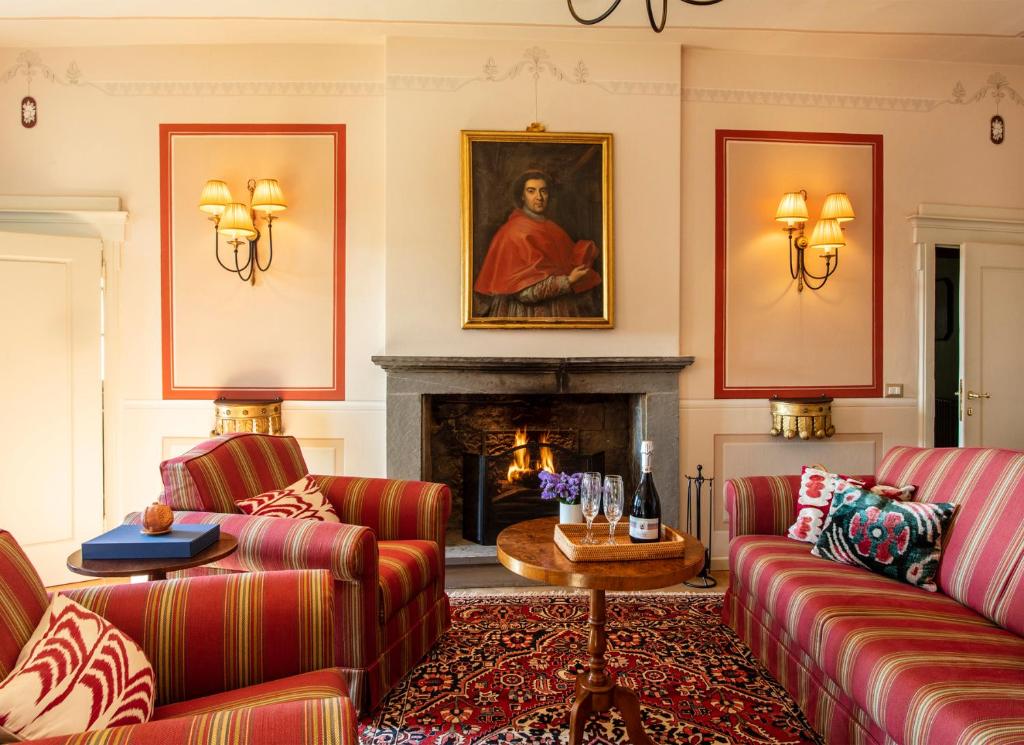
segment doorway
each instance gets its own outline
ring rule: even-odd
[[[960,327],[959,322],[960,274],[960,246],[936,246],[935,251],[934,315],[934,446],[939,447],[956,447],[960,445],[959,424]]]

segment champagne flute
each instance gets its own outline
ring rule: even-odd
[[[604,506],[604,511],[609,523],[609,535],[608,544],[615,544],[615,531],[617,523],[622,515],[624,504],[624,486],[622,477],[617,475],[610,475],[605,477],[603,498]]]
[[[586,472],[581,476],[580,495],[582,512],[587,524],[587,533],[583,543],[592,544],[597,543],[592,535],[592,523],[600,511],[602,491],[601,474],[596,472]]]

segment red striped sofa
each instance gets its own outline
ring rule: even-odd
[[[282,743],[308,743],[312,745],[357,745],[356,716],[342,672],[332,667],[334,593],[327,571],[295,571],[278,573],[214,577],[92,587],[62,593],[110,621],[141,646],[155,671],[157,704],[153,717],[148,723],[28,741],[37,745],[275,745]],[[39,576],[10,533],[0,530],[0,681],[13,670],[19,654],[46,611],[49,600]],[[241,629],[259,633],[237,633]]]
[[[450,489],[442,484],[386,479],[316,476],[319,487],[339,515],[342,524],[284,518],[259,517],[241,514],[234,502],[289,485],[309,473],[295,438],[245,433],[224,435],[199,444],[185,455],[162,462],[161,471],[164,487],[160,500],[175,510],[175,521],[190,523],[219,523],[222,531],[238,537],[238,552],[214,564],[185,572],[189,575],[293,569],[329,569],[335,594],[334,664],[342,669],[358,711],[366,714],[432,646],[451,623],[448,599],[444,589],[444,550],[446,526],[451,507]]]
[[[889,451],[878,468],[877,482],[895,485],[915,484],[918,501],[957,503],[959,507],[947,535],[937,578],[940,592],[932,593],[857,568],[836,564],[809,554],[810,545],[783,537],[796,512],[799,476],[743,478],[725,482],[725,498],[730,520],[730,580],[724,612],[725,620],[795,698],[814,727],[828,742],[939,745],[1024,743],[1024,452],[993,449],[929,449],[898,447]]]

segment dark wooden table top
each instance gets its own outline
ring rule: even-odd
[[[192,557],[186,558],[130,559],[83,560],[81,550],[76,551],[67,558],[67,567],[73,572],[87,576],[102,577],[121,577],[153,574],[192,568],[216,561],[229,555],[238,549],[237,539],[233,536],[222,532],[218,541]]]
[[[545,517],[521,522],[504,529],[497,538],[497,554],[500,562],[507,568],[519,575],[553,585],[598,590],[649,590],[680,583],[695,576],[702,568],[705,551],[703,546],[694,536],[685,533],[686,551],[682,557],[647,560],[571,562],[553,541],[554,526],[558,523],[558,517]],[[600,540],[607,524],[594,524],[594,535]]]

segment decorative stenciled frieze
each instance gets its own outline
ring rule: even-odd
[[[283,81],[260,80],[240,81],[199,81],[195,80],[157,81],[148,80],[132,81],[97,80],[93,81],[82,80],[78,84],[91,87],[111,96],[189,96],[193,97],[214,96],[383,96],[385,91],[384,81],[334,81],[330,80],[308,81],[287,80]]]
[[[829,108],[839,108],[915,112],[929,112],[946,102],[940,99],[815,92],[745,89],[687,87],[683,89],[683,101],[706,103]]]
[[[482,65],[482,74],[475,76],[455,76],[396,74],[388,75],[387,86],[389,90],[435,92],[456,92],[473,83],[501,83],[511,81],[524,76],[532,79],[536,96],[542,79],[550,79],[558,83],[593,87],[614,95],[679,96],[680,85],[674,82],[658,81],[598,80],[591,79],[589,68],[581,58],[570,71],[566,71],[552,61],[550,53],[539,47],[531,47],[523,52],[523,57],[502,70],[492,56]]]

